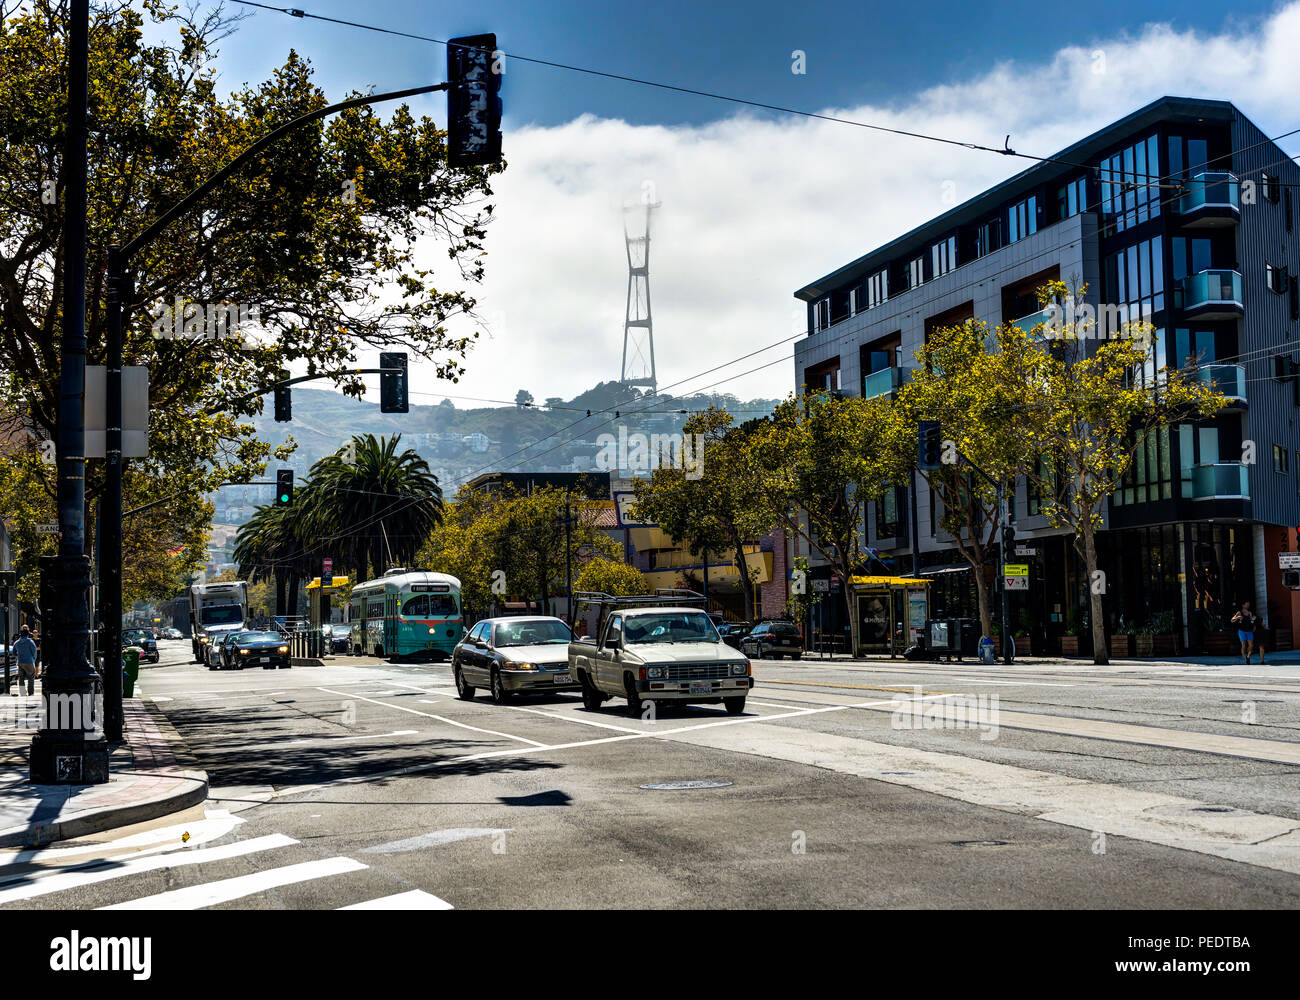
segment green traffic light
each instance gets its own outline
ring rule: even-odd
[[[280,503],[288,504],[289,498],[288,494],[280,494]]]

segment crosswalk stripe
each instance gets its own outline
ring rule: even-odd
[[[274,888],[364,869],[367,865],[346,857],[336,857],[291,865],[148,896],[100,908],[106,910],[192,910],[227,902]]]
[[[72,870],[63,870],[46,875],[31,871],[0,880],[0,904],[23,900],[150,871],[223,860],[271,849],[298,844],[297,840],[281,834],[274,834],[210,848],[180,850],[170,854],[130,859],[121,862],[97,861]],[[3,886],[19,882],[8,889]]]
[[[452,905],[438,897],[420,890],[412,890],[406,892],[374,899],[338,908],[340,910],[448,910],[455,909]]]

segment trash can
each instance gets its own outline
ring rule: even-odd
[[[135,647],[128,647],[122,651],[123,685],[123,697],[133,697],[134,685],[138,679],[140,649]]]

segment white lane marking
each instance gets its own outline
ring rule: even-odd
[[[416,735],[418,730],[400,730],[387,733],[363,735],[348,737],[339,737],[323,736],[316,738],[304,739],[282,744],[267,744],[267,749],[276,746],[291,747],[323,744],[327,745],[385,738],[395,736]],[[252,747],[247,749],[259,749],[262,747]]]
[[[280,833],[215,847],[193,850],[185,849],[173,853],[122,861],[95,861],[84,866],[47,875],[29,872],[0,881],[0,904],[24,900],[149,871],[218,861],[258,852],[298,844],[296,840]],[[15,882],[22,883],[8,888],[3,887]]]
[[[104,910],[192,910],[227,902],[275,888],[365,869],[367,865],[347,857],[336,857],[291,865],[157,894],[98,908]]]
[[[428,704],[440,704],[442,699],[437,700],[423,699],[418,699],[419,703]]]
[[[1086,837],[1101,832],[1300,875],[1300,820],[1234,809],[1224,813],[1198,811],[1215,804],[963,756],[788,727],[763,728],[681,737],[681,743],[790,761],[893,784],[1084,831],[1079,842],[1086,852]]]
[[[363,701],[368,701],[390,709],[406,712],[437,720],[464,729],[496,736],[529,744],[535,747],[544,747],[546,744],[523,737],[461,723],[444,717],[381,701],[371,697],[334,691],[322,687],[317,690],[343,697],[348,697]]]
[[[631,733],[639,733],[644,730],[589,719],[575,718],[555,714],[538,709],[515,705],[502,706],[514,711],[526,712],[543,716],[563,722],[573,722],[595,727]]]
[[[112,840],[69,847],[24,849],[0,856],[0,867],[34,861],[40,863],[92,853],[100,854],[130,848],[143,848],[124,855],[115,855],[112,859],[116,862],[129,858],[174,849],[191,849],[196,845],[224,836],[245,820],[232,814],[227,809],[205,809],[205,818],[188,823],[154,829]],[[188,833],[191,838],[182,844],[181,837]]]
[[[340,910],[453,910],[453,906],[440,898],[419,889],[379,898],[338,908]]]
[[[147,696],[150,701],[157,703],[174,701],[172,698],[164,696],[153,695],[151,696]]]
[[[407,852],[464,840],[497,835],[511,831],[506,829],[492,828],[454,828],[435,831],[414,837],[362,849],[361,853],[373,853],[386,854]]]
[[[338,779],[318,784],[281,789],[273,793],[272,798],[315,792],[330,787],[352,785],[414,774],[472,761],[535,753],[544,751],[570,749],[641,739],[656,738],[707,728],[763,722],[776,718],[798,717],[828,712],[893,704],[892,700],[838,705],[787,712],[777,715],[737,717],[672,730],[639,732],[589,740],[524,748],[510,748],[465,755],[448,759],[391,769],[375,773]],[[947,694],[926,697],[951,697]]]

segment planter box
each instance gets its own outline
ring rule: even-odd
[[[1068,657],[1079,656],[1079,636],[1062,635],[1061,640],[1061,651],[1063,656]]]
[[[1130,634],[1117,634],[1110,637],[1110,653],[1111,657],[1119,657],[1128,658],[1134,656],[1134,636]]]
[[[1235,632],[1206,632],[1204,637],[1207,652],[1212,655],[1231,655],[1240,652],[1240,644]]]
[[[1033,644],[1032,637],[1028,636],[1013,636],[1015,651],[1017,656],[1028,656],[1033,655]]]
[[[1172,656],[1176,655],[1177,645],[1175,634],[1158,634],[1153,637],[1155,656]]]
[[[1146,635],[1139,635],[1135,637],[1135,655],[1138,657],[1150,657],[1154,656],[1154,636]]]

